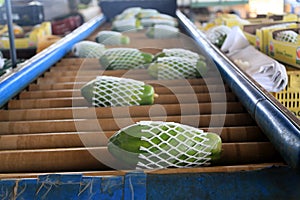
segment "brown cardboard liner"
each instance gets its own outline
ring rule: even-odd
[[[79,171],[83,169],[90,170],[112,170],[108,165],[113,166],[113,165],[118,166],[123,165],[125,170],[126,169],[125,165],[117,161],[111,156],[106,147],[89,147],[87,148],[74,148],[52,149],[22,150],[9,150],[0,152],[0,170],[2,173],[13,172],[31,172],[46,171],[50,172],[57,171]],[[263,162],[280,162],[281,158],[270,143],[266,142],[256,142],[252,143],[227,143],[223,144],[222,149],[223,149],[221,158],[216,165],[228,165],[237,164],[235,165],[244,164],[253,164]],[[109,164],[105,165],[95,158],[92,154],[99,155],[101,160],[101,156]],[[254,152],[250,154],[249,152]]]
[[[38,78],[37,81],[38,84],[50,84],[62,82],[88,82],[96,78],[97,75],[93,76],[89,76],[79,77],[78,78],[74,77],[55,77],[47,78],[49,77]],[[146,74],[120,74],[116,75],[112,75],[116,77],[129,78],[139,80],[149,80],[153,79],[150,75]],[[106,75],[106,71],[101,74],[102,75]],[[111,74],[110,76],[112,76]]]
[[[95,132],[75,132],[41,133],[22,133],[14,135],[13,134],[5,135],[0,135],[0,150],[14,150],[37,149],[67,148],[85,147],[107,146],[107,140],[106,138],[110,138],[116,131]],[[223,143],[231,142],[266,142],[267,138],[263,134],[257,127],[253,126],[246,126],[242,127],[226,127],[206,128],[202,128],[203,131],[221,133],[220,135]],[[101,138],[104,138],[102,141]]]
[[[162,116],[169,115],[167,116],[184,115],[195,115],[210,114],[213,108],[215,114],[224,114],[224,107],[226,107],[226,113],[241,113],[245,111],[243,106],[238,102],[229,102],[225,103],[221,102],[219,103],[203,103],[193,104],[195,103],[187,104],[168,104],[160,105],[160,109],[153,109],[156,105],[135,106],[123,107],[96,107],[62,108],[29,109],[5,110],[0,110],[0,120],[4,121],[47,120],[79,119],[109,118],[118,117],[142,117],[147,116],[151,111],[151,115],[158,116]]]
[[[156,94],[169,94],[176,93],[174,94],[198,93],[219,92],[223,92],[225,89],[225,93],[230,91],[228,87],[229,86],[215,85],[210,85],[209,88],[205,85],[194,86],[190,86],[188,91],[186,87],[182,86],[173,86],[167,87],[165,86],[155,85],[154,89]],[[31,99],[52,98],[73,97],[78,97],[82,96],[81,94],[80,89],[61,89],[63,90],[59,90],[29,91],[24,91],[19,94],[19,98],[22,99]]]
[[[120,118],[89,119],[78,119],[56,120],[23,121],[16,121],[0,122],[1,131],[0,134],[4,135],[11,134],[29,133],[66,132],[74,132],[83,130],[88,131],[108,131],[113,130],[115,131],[126,126],[128,126],[135,122],[143,121],[147,120],[160,121],[165,121],[181,123],[198,127],[218,127],[224,118],[224,127],[233,126],[248,126],[255,125],[253,120],[249,114],[241,113],[236,114],[226,114],[204,115],[196,115],[174,116],[160,116],[142,117]]]
[[[205,80],[201,79],[192,79],[180,80],[181,79],[174,80],[142,80],[146,83],[150,84],[154,86],[160,86],[162,85],[170,87],[171,86],[185,86],[189,85],[193,86],[194,85],[215,84],[221,84],[220,80],[219,78],[207,77],[209,78],[205,78]],[[30,84],[28,88],[30,91],[41,90],[46,90],[73,89],[80,89],[86,82],[64,82],[60,83],[56,83],[46,84],[48,83],[43,84],[39,84],[33,83],[35,84]]]
[[[88,102],[82,97],[68,97],[64,98],[53,98],[37,99],[33,99],[11,100],[8,104],[9,109],[19,109],[42,108],[46,108],[73,107],[71,106],[80,107],[85,107],[90,106]],[[198,103],[207,102],[211,102],[211,98],[216,102],[222,102],[224,99],[230,102],[237,100],[233,93],[227,93],[225,98],[223,93],[211,93],[213,94],[205,93],[199,93],[197,94],[172,94],[160,95],[155,99],[154,104],[178,104],[180,101],[180,104],[191,103],[200,102]]]

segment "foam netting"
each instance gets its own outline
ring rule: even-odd
[[[157,24],[152,27],[153,29],[154,27],[154,32],[153,37],[156,38],[160,39],[176,37],[179,36],[179,29],[175,27],[167,25],[161,24]]]
[[[109,63],[109,68],[114,69],[130,69],[141,68],[145,68],[144,63],[145,65],[145,60],[142,54],[138,49],[130,48],[110,48],[112,49],[107,49],[104,53],[104,55],[107,59]]]
[[[141,140],[150,143],[149,147],[140,146],[140,150],[146,153],[139,153],[139,158],[136,169],[152,169],[172,167],[193,167],[198,166],[209,165],[211,150],[212,146],[204,143],[209,140],[206,136],[207,134],[202,130],[189,126],[173,122],[147,121],[140,121],[139,124],[144,125],[148,125],[151,129],[142,129],[142,133],[143,131],[147,137],[142,136]]]
[[[172,56],[181,57],[188,59],[199,59],[201,58],[200,55],[192,51],[186,49],[176,48],[173,48],[169,49],[163,49],[163,51],[162,52],[166,54],[164,55],[168,57]]]
[[[113,21],[112,26],[112,30],[115,30],[120,32],[131,31],[136,31],[139,27],[135,26],[137,25],[137,20],[134,18],[131,18],[127,19],[122,19]]]
[[[103,55],[105,48],[105,46],[101,44],[95,42],[89,41],[83,41],[76,43],[72,48],[72,52],[75,56],[83,58],[99,58]]]
[[[197,68],[196,69],[197,60],[195,59],[188,59],[180,57],[172,56],[168,57],[162,57],[157,59],[156,63],[158,63],[159,64],[158,69],[158,73],[157,78],[160,80],[164,80],[162,79],[168,80],[175,79],[192,78],[196,78],[196,74]]]
[[[104,107],[111,106],[122,106],[139,105],[144,88],[144,82],[139,81],[131,79],[115,77],[107,76],[98,76],[95,81],[93,93],[94,94],[93,99],[93,105],[97,107],[100,106]]]

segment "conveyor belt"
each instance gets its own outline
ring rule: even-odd
[[[281,156],[226,83],[216,75],[213,65],[206,79],[174,80],[157,81],[151,78],[145,70],[127,70],[106,71],[102,69],[97,59],[84,59],[74,58],[67,54],[64,58],[58,61],[33,83],[8,102],[7,109],[0,110],[0,172],[5,173],[25,173],[91,171],[113,171],[115,167],[120,165],[108,152],[106,147],[107,139],[116,131],[125,126],[141,120],[162,120],[179,122],[195,126],[207,131],[220,132],[223,142],[223,151],[220,161],[213,166],[196,169],[205,171],[209,168],[216,171],[228,168],[237,170],[258,168],[276,165],[286,165]],[[159,95],[153,106],[137,106],[110,108],[91,108],[80,94],[80,86],[98,75],[107,75],[134,78],[152,84]],[[142,31],[135,33],[128,33],[131,39],[131,47],[149,47],[148,50],[177,47],[184,48],[187,43],[170,40],[147,39]],[[109,22],[100,27],[97,31],[109,28]],[[93,33],[88,39],[93,40]]]

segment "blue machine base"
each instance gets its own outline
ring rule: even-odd
[[[37,178],[19,179],[8,179],[0,181],[0,200],[17,199],[43,199],[47,200],[60,199],[68,200],[99,199],[136,199],[140,200],[149,199],[162,199],[166,200],[171,199],[206,199],[212,199],[216,200],[221,199],[243,200],[252,199],[299,199],[300,195],[300,172],[288,167],[274,167],[257,170],[233,172],[193,173],[164,174],[146,173],[142,171],[134,171],[126,173],[124,176],[85,176],[81,174],[70,174],[66,175],[60,174],[49,174],[38,176]]]

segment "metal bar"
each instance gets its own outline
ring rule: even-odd
[[[5,0],[6,13],[7,19],[7,23],[9,35],[10,49],[10,57],[12,62],[12,66],[13,68],[16,67],[17,62],[16,47],[15,49],[14,34],[13,21],[12,16],[11,1],[9,0]]]
[[[204,35],[198,30],[182,12],[177,11],[177,15],[183,27],[196,42],[214,61],[224,80],[229,86],[258,124],[288,164],[294,168],[300,168],[300,125],[285,113],[273,102],[267,97],[261,89],[252,82],[240,71],[235,66],[229,59],[206,40]]]
[[[0,83],[0,108],[4,105],[13,97],[17,94],[29,84],[48,69],[55,63],[63,57],[68,52],[69,52],[74,44],[86,38],[102,24],[106,21],[105,15],[100,15],[90,20],[48,48],[37,54],[20,65],[20,69],[15,72],[8,77]]]

